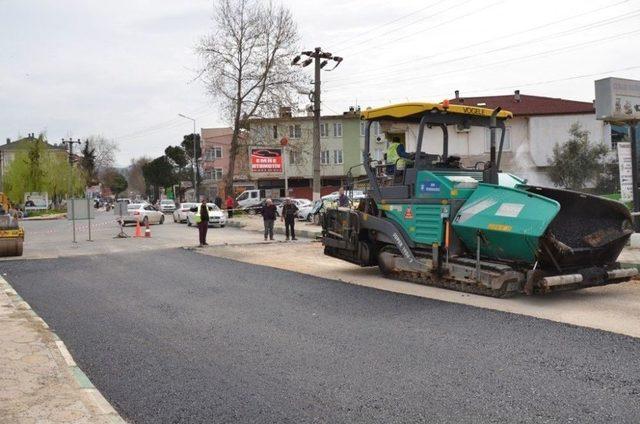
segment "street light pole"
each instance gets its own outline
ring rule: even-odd
[[[195,197],[195,201],[198,202],[199,200],[199,192],[197,184],[197,160],[196,137],[196,119],[186,116],[182,114],[177,114],[179,116],[192,121],[193,123],[193,161],[192,165],[193,177],[193,184]]]
[[[77,243],[76,238],[75,215],[75,206],[72,197],[72,189],[73,185],[72,181],[73,173],[73,145],[81,143],[80,139],[75,141],[70,138],[69,140],[62,139],[62,143],[69,146],[69,177],[68,192],[67,207],[67,211],[69,211],[69,201],[71,204],[71,212],[73,232],[73,244]]]

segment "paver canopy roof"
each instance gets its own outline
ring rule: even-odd
[[[480,117],[491,117],[492,109],[475,106],[445,104],[439,103],[415,103],[405,103],[397,104],[366,110],[362,112],[362,118],[368,120],[375,120],[387,118],[398,119],[405,121],[419,121],[422,115],[427,112],[442,113]],[[511,118],[513,116],[511,112],[503,110],[498,113],[497,117],[503,119]]]

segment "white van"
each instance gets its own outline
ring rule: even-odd
[[[246,190],[236,197],[236,201],[239,208],[244,208],[255,205],[259,204],[263,200],[261,194],[261,190]]]

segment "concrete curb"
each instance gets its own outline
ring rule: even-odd
[[[55,214],[43,216],[39,216],[31,217],[21,218],[22,221],[38,221],[57,220],[62,219],[66,217],[66,213],[62,213],[58,214]]]
[[[317,232],[304,229],[300,229],[296,228],[295,231],[297,236],[314,239],[321,237],[321,232]],[[264,231],[261,229],[256,229],[246,228],[247,226],[246,224],[239,221],[227,221],[227,226],[238,228],[245,228],[250,231],[261,233]],[[274,234],[285,235],[286,233],[284,227],[274,227]]]
[[[98,413],[97,415],[103,416],[113,423],[126,424],[126,422],[117,412],[92,383],[83,371],[78,366],[62,340],[57,335],[35,311],[31,307],[28,303],[21,298],[9,283],[4,278],[0,276],[0,289],[6,293],[17,310],[26,312],[30,320],[40,326],[47,331],[53,340],[60,354],[67,365],[69,370],[85,397]]]

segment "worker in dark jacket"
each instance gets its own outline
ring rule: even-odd
[[[282,214],[281,221],[284,221],[285,225],[286,240],[288,241],[291,233],[291,240],[297,240],[295,236],[295,218],[296,214],[299,210],[297,206],[290,198],[286,198],[284,204],[282,208]]]
[[[208,231],[209,219],[209,212],[207,202],[204,198],[199,206],[191,208],[191,211],[196,213],[194,217],[198,227],[199,233],[199,246],[203,247],[209,244],[206,241],[206,236]]]
[[[262,208],[262,213],[264,224],[264,240],[266,241],[268,236],[270,240],[274,240],[273,233],[274,224],[277,214],[277,210],[271,199],[266,199],[265,205]]]
[[[216,196],[214,200],[214,204],[219,208],[221,209],[222,207],[222,200],[220,196],[218,196],[220,195]]]
[[[338,202],[338,206],[341,207],[348,207],[350,201],[348,197],[344,192],[344,188],[340,187],[339,191]]]

